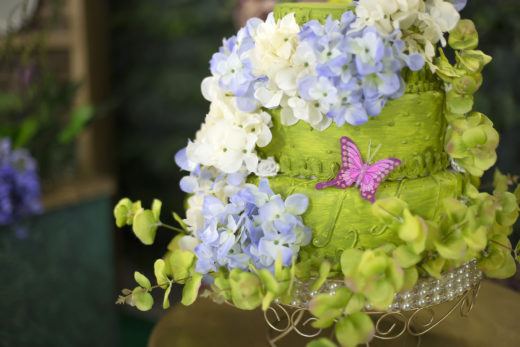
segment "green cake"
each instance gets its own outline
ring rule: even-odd
[[[211,76],[202,81],[202,94],[210,103],[210,110],[194,139],[174,157],[179,167],[189,173],[179,184],[187,194],[185,218],[173,213],[179,228],[162,222],[160,201],[154,201],[151,209],[143,209],[140,202],[122,199],[114,210],[117,226],[131,225],[136,236],[145,244],[152,244],[159,226],[180,232],[169,245],[167,254],[154,265],[157,285],[166,291],[162,306],[169,307],[168,297],[173,283],[185,283],[182,304],[189,305],[196,299],[203,278],[212,283],[206,295],[219,302],[227,301],[242,309],[268,308],[274,302],[307,309],[315,316],[314,328],[327,328],[336,323],[336,340],[344,347],[368,342],[374,334],[374,325],[365,310],[389,311],[445,302],[454,296],[409,299],[423,292],[415,287],[432,277],[443,284],[445,274],[459,268],[467,290],[479,282],[482,270],[489,277],[507,278],[517,271],[509,236],[518,217],[520,189],[510,193],[511,178],[496,171],[493,194],[478,192],[480,176],[495,164],[499,136],[488,117],[473,110],[473,96],[482,83],[481,71],[492,59],[477,49],[478,36],[472,21],[459,18],[465,0],[363,0],[328,3],[280,3],[265,21],[253,18],[234,36],[225,40],[210,62]],[[118,302],[134,304],[143,311],[152,307],[151,284],[141,273],[135,273],[139,288],[124,291]],[[454,62],[445,56],[448,49],[454,52]]]

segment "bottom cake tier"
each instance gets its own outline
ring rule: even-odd
[[[351,187],[344,190],[334,187],[319,191],[315,189],[316,180],[279,175],[270,179],[270,186],[274,192],[285,197],[297,193],[302,193],[309,197],[309,208],[303,216],[304,223],[312,228],[313,238],[311,244],[305,247],[306,251],[316,256],[323,257],[333,260],[338,259],[343,250],[354,247],[359,248],[375,248],[390,242],[397,242],[397,236],[386,227],[378,222],[372,211],[371,203],[361,197],[359,189]],[[426,177],[383,182],[379,188],[376,196],[377,200],[395,196],[408,203],[411,212],[428,220],[439,220],[441,203],[444,198],[457,198],[461,195],[465,176],[449,170],[445,170]]]

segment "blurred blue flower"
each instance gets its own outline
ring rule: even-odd
[[[35,161],[26,150],[22,149],[13,150],[9,139],[0,139],[0,225],[4,225],[16,222],[20,219],[41,212],[41,208],[40,199],[41,195],[39,178],[37,172],[37,166]]]

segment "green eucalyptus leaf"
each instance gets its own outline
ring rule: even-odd
[[[138,287],[133,290],[132,295],[132,301],[135,306],[141,311],[146,311],[150,310],[153,306],[154,301],[153,298],[150,293],[147,292],[145,288],[139,287]]]
[[[156,221],[159,221],[160,219],[161,210],[162,206],[162,202],[160,200],[156,199],[154,199],[152,205],[152,212],[154,217]]]
[[[352,292],[345,287],[340,287],[334,295],[323,294],[315,296],[309,304],[309,311],[319,319],[311,323],[313,327],[322,329],[330,327],[335,321],[339,317],[343,314],[345,308],[353,294]]]
[[[470,76],[464,76],[459,78],[458,78],[453,81],[453,89],[457,94],[464,95],[472,95],[476,93],[479,88],[479,81],[477,81],[474,77]]]
[[[230,272],[229,281],[231,289],[231,294],[234,305],[239,309],[248,310],[252,310],[261,305],[263,298],[261,291],[261,282],[259,278],[250,272],[243,272],[236,268]]]
[[[473,107],[474,99],[472,95],[464,95],[458,94],[455,90],[451,89],[446,95],[446,105],[449,112],[462,115],[470,112]]]
[[[202,274],[198,273],[194,273],[192,277],[186,281],[183,290],[181,303],[186,306],[188,306],[194,303],[198,295],[199,290],[203,276]]]
[[[131,200],[127,198],[122,198],[115,207],[113,212],[116,222],[117,227],[121,228],[126,225],[131,225],[133,220],[132,210],[133,204]]]
[[[472,249],[476,251],[481,251],[486,247],[487,243],[487,228],[483,226],[479,226],[481,227],[476,227],[466,228],[463,233],[463,237],[467,245]]]
[[[220,278],[216,278],[214,283],[217,288],[222,295],[223,296],[224,296],[226,300],[231,300],[231,288],[230,283],[228,279],[219,277]]]
[[[516,272],[516,266],[515,257],[514,259],[510,252],[504,252],[504,256],[503,263],[501,267],[495,270],[490,270],[485,272],[486,276],[491,278],[504,279],[512,277]]]
[[[310,301],[309,305],[309,309],[311,313],[315,316],[319,318],[325,315],[329,310],[334,309],[342,309],[347,305],[353,294],[348,288],[344,287],[339,287],[333,295],[321,294],[316,296]]]
[[[353,277],[357,273],[359,264],[363,255],[363,252],[357,249],[348,249],[342,252],[340,263],[341,261],[341,267],[343,274],[347,277]]]
[[[358,269],[360,273],[366,277],[383,273],[388,265],[389,258],[383,253],[377,252],[370,250],[366,250],[363,254],[359,263]]]
[[[168,309],[170,306],[169,296],[171,292],[172,286],[173,283],[170,283],[165,290],[165,292],[163,298],[163,303],[162,305],[163,309]]]
[[[163,259],[159,259],[155,261],[154,266],[154,273],[156,278],[157,284],[161,286],[162,289],[166,289],[169,286],[170,282],[169,278],[167,277],[166,270],[166,264],[164,260]]]
[[[387,198],[378,200],[372,205],[372,210],[375,216],[379,218],[383,222],[388,225],[394,224],[400,220],[405,210],[408,206],[405,202],[397,198]]]
[[[295,267],[296,277],[301,280],[304,281],[309,281],[311,276],[311,264],[312,260],[308,259],[300,262],[295,265]]]
[[[358,312],[346,317],[341,318],[335,326],[335,331],[336,337],[340,344],[345,347],[354,347],[360,344],[365,344],[372,340],[375,333],[375,327],[370,317],[366,313]]]
[[[261,269],[258,273],[259,276],[267,291],[276,294],[281,294],[282,288],[280,284],[275,278],[269,270],[265,269]]]
[[[443,241],[435,242],[435,246],[438,252],[443,258],[456,260],[461,259],[464,255],[465,250],[466,252],[466,244],[464,239],[454,236],[453,237],[449,237]]]
[[[150,282],[147,278],[147,277],[142,274],[141,273],[136,271],[134,274],[134,278],[138,284],[142,287],[146,288],[149,291],[153,290]]]
[[[268,309],[272,302],[276,297],[276,296],[273,292],[269,291],[270,292],[267,292],[262,301],[262,311],[266,311]]]
[[[476,127],[467,130],[463,133],[462,138],[466,147],[472,148],[474,147],[481,146],[485,144],[487,140],[487,138],[485,130],[481,127]]]
[[[176,236],[172,238],[167,247],[168,250],[171,251],[180,250],[179,241],[179,240],[185,236],[184,234],[177,234]]]
[[[158,222],[155,217],[151,210],[142,210],[134,216],[132,228],[135,234],[143,244],[148,245],[152,245],[154,242],[158,226]]]
[[[331,269],[331,263],[325,260],[320,265],[318,278],[313,282],[311,286],[311,290],[316,291],[320,289],[323,285],[327,279]]]
[[[386,310],[393,302],[396,291],[393,285],[389,279],[382,278],[377,280],[370,286],[366,287],[364,293],[369,302],[374,308],[382,310]]]
[[[477,50],[466,50],[459,53],[456,53],[456,57],[461,67],[471,73],[477,73],[481,72],[484,67],[491,62],[492,58],[481,51]]]
[[[414,252],[408,244],[404,244],[396,248],[393,253],[394,258],[401,267],[406,268],[410,267],[419,263],[422,259],[421,255]]]
[[[514,194],[518,202],[519,200],[520,202],[520,184],[518,185],[517,186],[514,191]]]
[[[313,340],[306,345],[306,347],[337,347],[337,345],[333,342],[330,340],[326,338],[319,338],[314,340]]]
[[[449,38],[448,42],[451,47],[456,50],[469,50],[474,49],[478,46],[479,40],[477,31],[474,24],[471,20],[467,19],[463,19],[458,22],[456,26],[449,34]]]
[[[364,295],[360,294],[354,294],[350,299],[344,310],[344,313],[348,315],[358,312],[362,311],[365,306],[366,302]]]
[[[418,271],[416,266],[404,269],[403,280],[403,285],[402,290],[409,290],[413,288],[416,284],[418,279]]]
[[[172,276],[175,281],[179,283],[184,283],[190,276],[192,269],[195,264],[196,258],[194,253],[190,251],[181,250],[177,250],[172,252],[168,259],[170,267],[172,272]]]
[[[428,259],[427,261],[422,264],[422,268],[431,276],[435,278],[440,279],[441,277],[441,273],[446,261],[442,258],[441,257],[437,257],[437,258]]]

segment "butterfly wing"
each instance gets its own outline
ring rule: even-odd
[[[375,201],[375,196],[378,188],[380,184],[389,173],[396,168],[401,165],[401,160],[394,158],[390,158],[386,159],[383,159],[368,167],[361,181],[361,196],[372,203],[376,202]]]
[[[355,183],[359,176],[363,167],[363,163],[360,152],[357,147],[351,139],[347,137],[342,137],[340,141],[341,147],[342,161],[343,165],[340,171],[340,175],[343,182],[344,188],[348,187]]]

